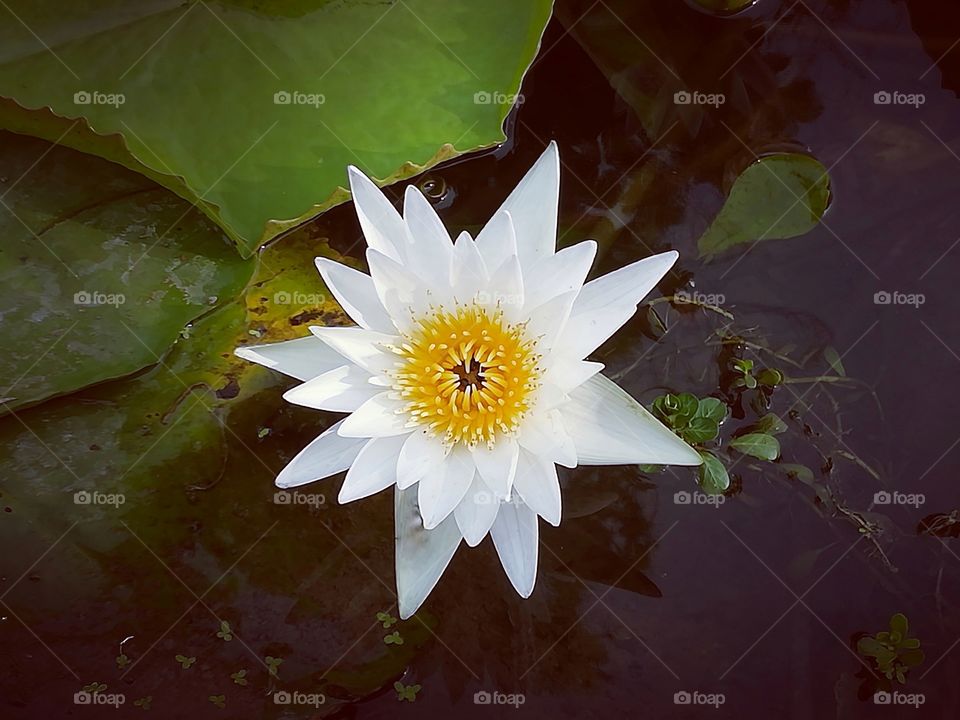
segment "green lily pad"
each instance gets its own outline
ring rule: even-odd
[[[514,104],[523,75],[536,52],[553,4],[548,0],[493,0],[483,3],[452,3],[433,0],[394,2],[242,0],[215,2],[88,0],[67,7],[55,0],[11,0],[4,6],[21,21],[0,25],[0,96],[15,100],[0,107],[0,125],[101,155],[146,174],[197,205],[226,231],[246,256],[266,240],[347,199],[344,168],[351,163],[385,182],[409,177],[446,158],[503,141],[502,123]]]
[[[0,139],[0,306],[5,333],[5,351],[0,359],[1,395],[8,410],[134,372],[154,363],[178,337],[185,325],[208,311],[224,297],[232,297],[243,288],[253,270],[253,262],[240,260],[221,231],[187,203],[153,183],[109,162],[31,138],[2,133]]]
[[[700,257],[715,255],[742,243],[754,243],[762,240],[791,238],[807,233],[819,223],[829,204],[831,195],[829,173],[820,162],[809,156],[793,153],[767,155],[751,165],[737,178],[721,211],[698,242]]]

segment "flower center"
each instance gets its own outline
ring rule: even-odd
[[[539,385],[539,356],[535,351],[536,342],[525,338],[525,324],[512,325],[505,322],[499,309],[489,311],[481,306],[464,306],[452,311],[441,309],[418,320],[399,346],[392,349],[400,358],[398,369],[393,373],[394,389],[406,404],[405,409],[412,423],[426,428],[449,444],[463,443],[471,447],[482,441],[492,446],[498,435],[514,433],[532,403],[532,395]]]

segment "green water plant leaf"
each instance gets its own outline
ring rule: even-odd
[[[730,447],[742,453],[762,460],[773,461],[780,455],[780,448],[779,441],[771,435],[760,432],[755,432],[743,435],[730,441]]]
[[[714,454],[701,450],[700,455],[703,460],[703,464],[698,468],[699,480],[702,490],[708,494],[721,494],[729,488],[730,481],[728,473],[723,464]]]
[[[535,55],[552,6],[551,0],[489,0],[483,3],[453,3],[437,0],[386,2],[303,0],[294,4],[277,0],[216,2],[88,0],[65,7],[59,0],[10,0],[4,5],[11,21],[0,24],[0,96],[13,100],[0,106],[0,126],[53,140],[108,158],[148,176],[196,204],[228,233],[245,256],[265,241],[347,199],[344,168],[351,163],[384,182],[407,178],[442,160],[505,140],[502,124],[515,103],[523,75]]]
[[[831,197],[829,171],[817,160],[809,156],[795,153],[781,153],[766,156],[747,167],[734,183],[727,199],[720,212],[698,242],[700,257],[710,257],[741,244],[771,239],[784,239],[806,234],[818,224],[826,211]]]

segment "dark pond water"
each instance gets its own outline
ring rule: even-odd
[[[763,0],[736,17],[717,17],[676,2],[559,0],[504,148],[435,170],[424,181],[447,188],[438,205],[448,226],[473,228],[482,222],[551,138],[558,140],[564,165],[561,205],[562,245],[595,236],[602,248],[595,275],[655,252],[676,247],[682,258],[657,291],[711,294],[726,314],[661,302],[645,309],[597,354],[611,376],[646,403],[667,390],[722,397],[735,409],[723,435],[758,417],[750,395],[731,389],[729,365],[735,356],[780,369],[794,381],[773,391],[769,408],[787,421],[779,463],[735,462],[731,489],[720,506],[680,504],[675,493],[695,490],[695,474],[682,468],[648,474],[635,467],[583,468],[563,473],[565,517],[560,528],[543,527],[538,588],[526,602],[512,592],[489,543],[459,553],[417,619],[401,624],[403,646],[385,646],[376,613],[393,609],[393,501],[386,493],[350,506],[279,506],[272,503],[272,475],[317,432],[317,415],[281,403],[282,380],[271,380],[231,413],[224,430],[199,425],[190,432],[220,436],[226,459],[196,443],[159,444],[142,467],[150,484],[124,485],[124,458],[109,457],[112,439],[147,419],[130,410],[164,382],[163,367],[19,413],[26,424],[50,433],[42,441],[11,416],[0,420],[0,443],[16,474],[2,478],[2,689],[3,717],[125,717],[143,712],[132,700],[151,696],[150,717],[607,717],[956,718],[960,712],[960,436],[952,411],[960,394],[960,331],[956,282],[960,261],[960,11],[936,2]],[[802,237],[742,245],[709,261],[698,259],[697,244],[737,176],[756,156],[782,150],[807,152],[829,168],[834,199],[822,225]],[[858,638],[885,630],[893,614],[904,613],[926,656],[897,689],[896,707],[875,704],[873,671],[855,651]],[[101,463],[135,502],[91,514],[59,501],[74,482],[42,446],[49,444],[64,464]],[[308,233],[359,259],[358,230],[350,206],[326,214]],[[65,698],[93,681],[128,698],[118,711],[73,706]],[[720,106],[676,106],[668,97],[681,87],[727,98]],[[276,690],[327,695],[323,707],[277,706],[271,693]],[[477,705],[476,692],[522,693],[521,707]],[[923,95],[923,104],[876,103],[877,92]],[[422,686],[414,703],[398,702],[393,682]],[[676,704],[681,691],[720,702],[721,706]],[[284,658],[275,680],[263,668],[264,657]],[[228,619],[236,637],[217,638],[218,619]],[[339,479],[308,489],[334,498]],[[841,359],[848,382],[837,382],[832,352]],[[118,669],[121,640],[124,653],[135,666]],[[208,698],[222,693],[227,705],[218,710]],[[185,672],[176,656],[197,659]],[[245,668],[246,686],[229,677]]]

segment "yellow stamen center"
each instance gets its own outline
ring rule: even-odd
[[[416,321],[413,328],[393,350],[400,358],[397,370],[393,373],[394,389],[406,404],[405,409],[412,423],[424,427],[450,445],[461,443],[471,446],[482,442],[491,447],[499,435],[514,433],[531,403],[533,394],[539,384],[539,356],[535,351],[536,342],[527,338],[525,324],[512,325],[505,322],[501,309],[488,310],[480,306],[468,306],[449,311],[442,309]]]

